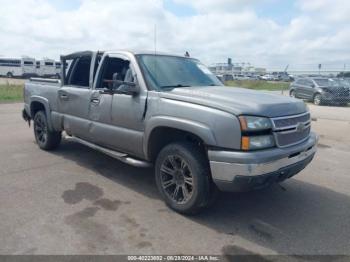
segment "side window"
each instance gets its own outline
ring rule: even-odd
[[[305,84],[306,86],[311,88],[312,86],[312,81],[308,80],[305,80]]]
[[[126,59],[111,57],[106,57],[103,62],[101,69],[101,71],[96,88],[103,89],[107,88],[110,89],[115,89],[119,87],[122,81],[134,82],[132,70],[130,66],[130,62]]]
[[[300,82],[298,84],[303,86],[306,85],[306,80],[305,79],[304,79],[297,80]]]
[[[68,77],[67,82],[68,85],[72,85],[78,87],[85,88],[89,88],[90,70],[91,60],[91,56],[85,56],[74,59],[74,60],[69,68],[67,76]]]

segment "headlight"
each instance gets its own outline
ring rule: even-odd
[[[258,136],[242,136],[241,149],[244,150],[256,150],[260,149],[269,148],[275,146],[275,144],[274,137],[271,135],[260,135]]]
[[[243,131],[255,131],[266,130],[272,128],[271,120],[267,118],[263,117],[249,116],[240,116],[239,118],[242,130]]]

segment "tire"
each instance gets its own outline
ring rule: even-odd
[[[177,212],[188,215],[195,214],[210,205],[213,200],[213,195],[210,188],[214,188],[210,178],[210,170],[207,158],[198,146],[184,142],[181,143],[175,143],[165,146],[158,155],[155,167],[155,175],[157,186],[165,202],[169,207]]]
[[[318,93],[314,95],[313,100],[314,105],[322,105],[322,98],[321,94]]]
[[[295,91],[293,90],[291,91],[290,92],[290,97],[296,98],[295,93]]]
[[[10,72],[9,72],[6,74],[7,78],[13,78],[13,74]]]
[[[34,122],[33,127],[34,131],[34,135],[37,143],[40,148],[47,151],[52,150],[58,147],[61,141],[61,132],[52,132],[48,130],[48,124],[45,112],[43,111],[39,111],[35,114],[34,118]]]

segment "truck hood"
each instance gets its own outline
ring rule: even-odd
[[[242,88],[218,86],[207,86],[205,87],[189,87],[175,88],[169,91],[164,91],[160,92],[160,97],[163,98],[193,103],[210,107],[225,111],[237,115],[243,114],[270,117],[274,117],[291,115],[303,113],[307,110],[305,103],[303,101],[288,97],[276,94],[271,94]]]

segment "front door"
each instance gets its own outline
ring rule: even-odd
[[[143,157],[143,146],[142,146],[144,126],[143,116],[146,102],[147,91],[140,88],[140,92],[134,95],[118,94],[109,91],[119,87],[115,85],[116,80],[123,81],[134,82],[138,85],[136,78],[136,64],[132,63],[130,58],[125,55],[119,55],[115,54],[104,57],[98,71],[99,76],[96,80],[92,96],[93,103],[90,106],[90,118],[92,122],[91,132],[95,143],[137,156]]]

